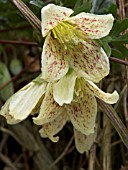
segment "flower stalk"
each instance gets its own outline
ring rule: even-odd
[[[30,22],[32,26],[40,32],[41,32],[41,22],[35,15],[26,5],[22,0],[12,0],[12,3],[16,6],[26,19]]]
[[[128,131],[119,117],[116,112],[111,105],[106,104],[105,102],[99,99],[97,99],[98,102],[101,110],[107,115],[111,122],[114,127],[118,133],[123,142],[128,149]]]

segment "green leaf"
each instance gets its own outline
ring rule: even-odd
[[[128,55],[128,50],[124,44],[120,42],[111,42],[110,45],[115,49],[121,52],[123,56],[123,58],[127,57]],[[118,57],[118,56],[117,55],[117,57]]]
[[[116,37],[114,36],[119,36],[121,32],[125,31],[128,27],[128,18],[125,19],[121,21],[116,21],[114,25],[112,30],[111,30],[110,34],[113,38],[113,36]]]
[[[65,0],[64,2],[64,6],[70,6],[70,7],[75,5],[77,0]],[[58,1],[60,0],[55,0]]]
[[[12,130],[7,132],[10,133],[11,137],[12,135],[16,141],[27,149],[31,151],[38,151],[39,149],[39,147],[32,133],[24,126],[20,124],[16,124],[18,125],[8,125],[10,130]]]
[[[110,14],[111,13],[115,18],[117,14],[117,5],[115,4],[109,4],[111,5],[107,8],[106,8],[103,10],[105,14]]]
[[[0,0],[0,3],[7,3],[9,1],[7,0]]]
[[[126,34],[118,36],[119,37],[114,37],[113,35],[112,40],[112,41],[121,42],[127,44],[128,42],[128,33],[126,33]]]
[[[110,36],[106,36],[106,37],[100,39],[102,45],[108,57],[110,57],[111,53],[111,48],[108,43],[111,41],[111,37]]]
[[[39,0],[31,0],[30,3],[31,4],[36,6],[40,8],[41,8],[45,6],[45,3],[43,1]]]
[[[1,62],[0,63],[0,86],[1,86],[7,82],[11,79],[11,77],[7,68],[5,64]],[[8,85],[1,90],[0,91],[0,96],[5,102],[12,94],[13,96],[14,90],[13,85],[14,84],[10,83]]]
[[[76,15],[81,12],[90,12],[90,11],[92,7],[92,5],[91,0],[77,0],[77,1],[74,8],[74,13],[71,15]]]
[[[15,58],[11,60],[10,67],[11,72],[15,75],[17,75],[22,69],[22,64],[20,60],[16,58]]]
[[[91,12],[94,13],[101,14],[102,13],[103,15],[104,11],[105,10],[106,10],[110,8],[111,4],[114,4],[115,2],[115,0],[92,0],[92,7]]]
[[[119,49],[112,48],[111,50],[112,56],[116,57],[117,58],[124,59],[125,58],[121,51],[117,50]]]

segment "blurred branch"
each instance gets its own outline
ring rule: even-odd
[[[23,15],[25,18],[26,16],[26,18],[34,28],[38,30],[40,33],[41,31],[41,22],[35,15],[26,5],[25,3],[20,0],[12,0],[12,2],[19,10]]]
[[[68,152],[69,148],[71,145],[74,139],[74,136],[72,136],[72,137],[68,143],[66,147],[62,153],[60,155],[50,166],[50,168],[54,167],[66,154]]]
[[[22,25],[24,26],[19,26],[12,28],[4,29],[0,29],[0,33],[11,31],[19,30],[28,29],[32,28],[31,25]]]
[[[10,159],[1,153],[0,154],[0,159],[8,166],[12,169],[14,170],[18,170],[10,160]]]
[[[128,132],[127,128],[126,128],[121,120],[111,105],[107,104],[101,100],[99,99],[97,99],[98,102],[101,110],[107,115],[111,122],[114,127],[115,128],[119,135],[122,140],[122,141],[127,148],[128,148]]]
[[[110,60],[117,63],[121,64],[128,65],[128,61],[123,60],[113,57],[109,57]]]
[[[3,44],[9,44],[22,45],[26,45],[37,46],[39,44],[36,42],[23,41],[11,40],[0,40],[0,43]]]

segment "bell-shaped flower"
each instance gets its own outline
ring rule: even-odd
[[[75,16],[71,16],[74,11],[68,8],[59,6],[53,4],[49,4],[41,9],[41,16],[42,20],[41,23],[42,33],[43,37],[46,37],[43,48],[42,57],[42,78],[48,82],[52,82],[61,78],[69,71],[69,68],[72,68],[81,77],[94,82],[98,82],[109,73],[109,61],[107,56],[103,49],[96,41],[96,39],[99,39],[108,35],[113,25],[114,18],[111,14],[105,15],[97,15],[83,12]]]
[[[31,82],[25,86],[13,95],[6,101],[5,105],[1,108],[0,113],[0,115],[4,116],[9,124],[15,124],[20,122],[27,118],[29,115],[34,113],[34,110],[37,110],[41,103],[43,99],[44,94],[46,90],[47,83],[45,81],[41,81],[41,83],[34,81],[32,82]]]
[[[119,97],[117,92],[115,90],[111,95],[110,93],[106,93],[99,89],[93,82],[89,81],[86,80],[80,77],[80,79],[73,70],[70,70],[66,75],[57,82],[55,83],[49,83],[42,103],[40,109],[39,115],[35,118],[34,119],[34,123],[38,125],[42,125],[42,127],[40,131],[39,131],[42,137],[46,137],[50,138],[53,142],[57,142],[59,138],[58,136],[53,136],[55,135],[61,130],[66,123],[67,121],[71,121],[74,127],[75,135],[75,142],[77,147],[76,147],[80,153],[82,153],[88,150],[91,144],[86,143],[87,140],[93,141],[95,137],[94,131],[95,127],[95,123],[97,112],[97,106],[96,97],[97,97],[110,104],[116,103]],[[82,140],[86,140],[83,146],[81,146]]]

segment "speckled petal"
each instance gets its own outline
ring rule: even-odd
[[[42,8],[41,13],[41,22],[42,34],[44,38],[52,28],[53,29],[56,26],[61,22],[67,19],[74,11],[71,9],[64,7],[59,6],[52,4],[48,4],[48,5]]]
[[[75,82],[77,77],[75,73],[72,70],[68,72],[68,74],[61,79],[56,83],[54,83],[53,88],[53,95],[55,100],[58,104],[62,106],[65,102],[67,104],[71,103],[71,102],[73,99],[74,90]]]
[[[58,105],[58,103],[56,103],[53,97],[53,88],[51,83],[49,83],[47,89],[46,94],[45,92],[45,96],[42,103],[38,117],[34,118],[33,119],[35,124],[40,125],[44,125],[42,124],[48,123],[54,120],[58,117],[58,115],[62,113],[63,109],[63,108]]]
[[[32,82],[31,82],[16,93],[13,95],[9,101],[8,106],[8,115],[16,120],[21,121],[25,119],[28,115],[32,113],[33,109],[35,108],[39,101],[42,97],[45,92],[47,83],[43,82],[41,83],[43,84],[39,84]],[[4,111],[0,111],[3,113],[4,115]]]
[[[117,102],[119,98],[119,96],[117,92],[118,91],[114,91],[112,94],[103,92],[103,91],[96,86],[93,82],[89,81],[88,82],[86,86],[93,92],[95,96],[99,98],[105,102],[109,104],[113,104]]]
[[[92,145],[93,144],[96,137],[96,133],[93,133],[87,136],[83,134],[75,129],[74,128],[75,143],[77,149],[80,154],[81,152],[81,154],[85,152],[86,152],[87,154],[90,149]]]
[[[42,57],[42,78],[46,80],[47,81],[51,82],[59,79],[65,75],[68,71],[69,65],[66,57],[68,57],[67,55],[67,51],[63,49],[61,45],[57,40],[52,38],[53,37],[49,34],[46,38],[43,48]]]
[[[97,39],[104,37],[109,34],[109,33],[112,28],[114,19],[112,15],[111,14],[105,15],[98,15],[87,13],[82,12],[82,13],[79,14],[75,16],[70,18],[70,22],[71,22],[77,25],[77,26],[80,30],[84,31],[85,35],[86,38]]]
[[[70,62],[72,67],[77,73],[78,74],[88,80],[90,80],[94,82],[98,82],[107,75],[109,74],[109,69],[110,71],[109,65],[109,61],[107,56],[103,49],[93,40],[89,39],[91,40],[84,41],[80,41],[82,42],[80,43],[73,49],[72,53],[72,57]]]
[[[83,90],[83,96],[77,96],[71,104],[66,106],[68,111],[69,117],[75,129],[76,129],[82,133],[86,135],[90,135],[89,134],[94,132],[95,122],[97,110],[97,103],[95,97],[92,93],[92,92],[87,89],[86,88],[84,92]]]
[[[59,139],[59,137],[58,136],[54,137],[54,135],[55,135],[60,131],[61,131],[65,124],[66,124],[67,120],[67,115],[65,110],[63,110],[63,113],[59,115],[56,119],[50,122],[43,125],[39,132],[41,136],[42,137],[46,137],[50,138],[53,142],[57,142]]]

